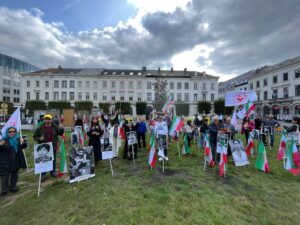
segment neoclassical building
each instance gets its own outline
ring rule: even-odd
[[[249,90],[253,90],[257,93],[258,101],[256,102],[257,108],[256,112],[260,115],[273,114],[277,119],[290,120],[293,115],[300,115],[300,56],[292,58],[271,66],[265,66],[248,72],[235,78],[219,84],[219,96],[224,96],[226,91],[239,89],[239,84],[243,85],[243,89]],[[244,81],[243,84],[239,81]]]
[[[197,105],[198,101],[207,101],[212,102],[218,98],[218,77],[206,74],[205,72],[189,71],[185,69],[181,71],[171,69],[169,70],[147,70],[145,66],[141,70],[119,69],[98,69],[82,68],[78,69],[72,68],[64,68],[58,67],[22,74],[21,99],[22,105],[28,100],[56,101],[61,100],[70,101],[72,105],[76,101],[92,101],[95,108],[99,108],[99,103],[110,103],[113,110],[114,103],[119,101],[130,102],[133,109],[133,114],[135,114],[135,105],[137,101],[146,102],[150,108],[155,98],[154,84],[157,78],[165,79],[167,83],[167,93],[176,102],[189,103],[189,115],[197,113]],[[170,110],[176,110],[173,105]]]

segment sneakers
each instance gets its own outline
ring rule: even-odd
[[[160,156],[158,160],[161,161],[164,159],[161,157]]]
[[[165,157],[165,160],[168,161],[169,160],[168,157]]]

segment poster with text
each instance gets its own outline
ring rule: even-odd
[[[39,174],[44,172],[48,172],[53,170],[53,149],[52,142],[47,142],[49,143],[35,144],[34,147],[34,158],[35,170],[35,174]]]

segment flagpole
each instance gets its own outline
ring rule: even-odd
[[[113,171],[111,159],[109,159],[110,163],[110,166],[112,175],[113,177]]]
[[[27,169],[27,172],[29,172],[29,169],[26,155],[24,149],[22,149],[25,160],[26,165]],[[22,137],[22,132],[21,127],[22,127],[21,123],[22,125],[21,120],[21,111],[19,115],[20,116],[19,121],[20,119],[20,138],[24,139]],[[28,138],[27,140],[27,145],[28,143]],[[19,106],[18,108],[20,108]]]
[[[178,152],[178,156],[180,159],[180,151],[179,144],[179,140],[176,141],[177,145]]]
[[[40,194],[41,178],[41,174],[40,172],[39,178],[38,191],[38,198]]]

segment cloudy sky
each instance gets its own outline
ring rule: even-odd
[[[67,67],[127,68],[141,68],[145,66],[149,69],[169,69],[182,70],[186,67],[189,70],[205,71],[210,74],[220,76],[222,81],[264,65],[270,65],[300,55],[300,5],[298,0],[218,0],[212,1],[200,0],[76,0],[0,0],[0,52],[24,60],[42,68],[62,66]]]

